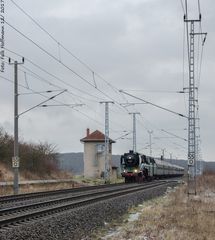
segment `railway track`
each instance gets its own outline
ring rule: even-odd
[[[2,202],[1,205],[0,212],[5,208],[9,208],[13,209],[15,207],[20,208],[28,205],[31,206],[47,202],[52,202],[54,203],[59,201],[62,200],[66,201],[70,199],[74,199],[80,197],[88,196],[90,194],[99,193],[105,191],[105,189],[111,190],[113,189],[114,190],[126,188],[133,186],[137,184],[132,184],[131,186],[126,184],[113,184],[111,185],[102,185],[95,187],[90,187],[82,189],[83,188],[74,189],[77,191],[70,191],[73,189],[67,189],[69,190],[62,193],[62,192],[57,191],[57,193],[49,192],[45,192],[45,195],[36,195],[36,197],[32,196],[27,196],[27,198],[16,199],[16,198],[11,200],[13,201],[9,201],[7,200]]]
[[[105,190],[106,189],[128,188],[128,186],[128,185],[123,183],[124,184],[114,184],[85,187],[83,187],[72,189],[68,189],[52,191],[34,193],[17,195],[15,196],[7,196],[10,198],[2,199],[1,198],[0,205],[0,210],[7,208],[13,208],[14,206],[19,207],[17,206],[31,205],[42,202],[60,199],[78,196],[81,195],[86,195]],[[132,186],[136,184],[134,184],[130,185],[130,183],[129,186]]]
[[[62,194],[74,193],[82,191],[86,191],[96,189],[103,188],[107,188],[111,186],[112,185],[117,186],[126,185],[123,183],[120,183],[116,184],[109,184],[94,186],[90,186],[75,188],[64,189],[58,190],[47,191],[30,193],[15,195],[0,196],[0,206],[6,203],[9,203],[16,202],[24,200],[25,201],[28,199],[44,198],[48,196],[54,196]]]
[[[85,206],[94,203],[121,196],[132,193],[149,189],[157,188],[160,186],[168,185],[170,183],[166,181],[157,181],[145,184],[132,184],[127,185],[123,184],[115,186],[110,186],[104,185],[107,187],[93,188],[87,190],[89,191],[76,192],[76,195],[66,196],[55,199],[50,200],[46,198],[42,201],[35,203],[25,204],[21,206],[16,206],[9,208],[0,209],[0,229],[19,223],[18,224],[36,219],[41,218],[72,209],[74,209],[81,206]]]

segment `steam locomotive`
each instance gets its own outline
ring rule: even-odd
[[[171,164],[168,162],[161,160],[155,159],[155,158],[140,154],[131,150],[130,149],[129,153],[125,153],[121,157],[121,167],[122,171],[121,173],[122,177],[124,177],[126,183],[131,182],[140,182],[146,180],[158,179],[162,178],[171,177],[176,177],[183,176],[184,174],[184,168],[176,165]]]

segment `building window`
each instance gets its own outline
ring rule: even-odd
[[[99,153],[103,153],[105,149],[105,145],[103,144],[97,144],[96,147],[96,152]]]

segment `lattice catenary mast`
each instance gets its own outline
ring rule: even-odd
[[[110,141],[109,136],[109,105],[110,103],[114,104],[114,102],[112,101],[104,101],[99,103],[103,104],[104,102],[105,106],[105,165],[104,174],[105,182],[109,182],[110,178],[110,167],[109,150],[109,145]]]
[[[187,29],[187,35],[188,53],[189,75],[189,88],[188,86],[189,94],[189,102],[188,125],[188,194],[196,194],[196,181],[197,157],[197,153],[196,130],[196,116],[197,96],[197,92],[198,88],[196,87],[195,80],[195,36],[198,35],[205,35],[206,37],[206,33],[199,32],[195,32],[195,24],[196,22],[201,23],[201,15],[199,12],[199,18],[197,19],[191,19],[193,20],[188,19],[187,8],[187,0],[186,3],[186,13],[184,16],[184,22],[186,23]],[[204,38],[203,43],[204,45],[205,40]]]

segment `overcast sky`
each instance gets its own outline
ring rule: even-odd
[[[20,113],[67,88],[67,92],[46,103],[51,105],[68,104],[85,104],[81,106],[51,106],[46,108],[38,107],[20,116],[19,121],[19,131],[20,139],[33,142],[46,141],[57,146],[58,152],[76,152],[83,151],[83,146],[79,141],[86,135],[86,128],[90,128],[91,133],[97,129],[104,132],[104,106],[100,101],[112,101],[116,103],[110,106],[110,138],[115,139],[132,131],[132,118],[129,112],[141,112],[137,117],[137,150],[149,155],[149,137],[148,130],[153,131],[152,140],[152,150],[154,156],[161,156],[161,149],[165,149],[165,157],[187,158],[187,142],[179,138],[175,138],[171,133],[182,138],[187,138],[187,119],[154,107],[148,104],[140,104],[124,107],[119,105],[125,103],[140,103],[142,102],[119,92],[120,88],[126,92],[182,114],[188,115],[188,96],[177,92],[188,86],[187,63],[187,51],[183,51],[184,33],[183,10],[180,0],[44,0],[5,0],[5,47],[12,51],[26,58],[25,65],[19,65],[19,99],[19,109]],[[213,78],[214,74],[215,50],[214,51],[215,35],[214,23],[215,19],[215,2],[211,0],[203,0],[201,6],[203,31],[208,31],[208,36],[204,47],[200,81],[196,80],[199,87],[199,102],[202,149],[203,158],[210,161],[214,160],[214,141],[215,135],[214,124],[215,120],[214,101],[215,82]],[[13,134],[13,83],[0,78],[0,107],[1,111],[0,124],[9,133]],[[117,140],[113,147],[113,154],[122,154],[132,148],[132,134],[128,134],[124,139]],[[58,42],[56,42],[27,17],[14,3],[19,6],[42,26]],[[197,0],[188,1],[189,5],[189,13],[191,17],[197,18]],[[13,66],[5,64],[5,72],[0,75],[13,81]],[[21,62],[21,57],[5,49],[5,61],[8,61],[7,56]],[[201,59],[201,43],[196,35],[196,59]],[[43,49],[42,51],[37,46],[10,27],[7,23],[13,26]],[[32,90],[37,93],[53,89],[53,93],[31,94]],[[71,52],[73,56],[66,51],[62,46]],[[84,63],[78,62],[76,57]],[[196,26],[197,32],[200,27]]]

